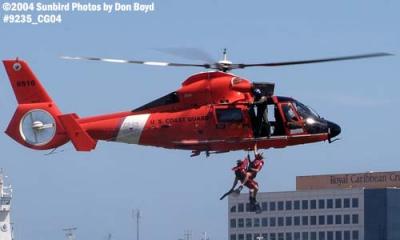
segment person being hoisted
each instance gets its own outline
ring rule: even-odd
[[[260,172],[264,164],[263,155],[262,153],[258,153],[257,149],[257,145],[255,145],[254,152],[255,157],[253,161],[250,161],[249,165],[247,169],[245,178],[242,183],[242,185],[248,183],[246,182],[251,181],[255,186],[254,188],[250,190],[249,197],[250,204],[252,208],[259,212],[260,208],[260,207],[256,199],[257,194],[259,189],[258,184],[255,180],[256,176],[257,176],[258,172]]]
[[[222,200],[226,196],[232,193],[239,193],[242,189],[245,185],[249,190],[249,199],[251,211],[255,211],[258,213],[262,211],[256,199],[257,194],[259,189],[258,184],[255,180],[258,172],[260,172],[264,164],[263,157],[262,153],[257,153],[257,149],[255,146],[255,158],[252,162],[249,155],[243,160],[238,160],[236,166],[232,169],[235,173],[235,179],[232,188],[219,199]],[[234,189],[239,182],[241,183],[238,188]]]

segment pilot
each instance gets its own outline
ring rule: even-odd
[[[286,119],[287,119],[287,123],[286,123],[289,128],[292,129],[300,128],[304,126],[304,122],[298,119],[293,110],[290,106],[286,104],[287,105],[283,105],[283,108]]]
[[[259,88],[255,88],[253,91],[254,100],[252,104],[254,105],[252,106],[256,106],[257,111],[255,125],[254,129],[254,133],[255,137],[259,137],[262,136],[262,128],[264,122],[266,125],[267,134],[266,134],[269,138],[270,134],[270,125],[268,119],[267,102],[268,98],[265,96],[263,96],[261,91]]]

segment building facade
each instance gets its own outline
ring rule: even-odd
[[[335,179],[338,175],[318,176],[317,181],[310,189],[302,180],[311,181],[308,177],[298,177],[296,185],[302,188],[295,191],[281,192],[259,193],[258,198],[263,211],[259,214],[249,211],[248,194],[242,194],[236,197],[230,196],[228,202],[228,210],[229,240],[236,240],[400,240],[400,189],[392,187],[370,188],[368,184],[355,188],[347,188],[342,184],[335,183]],[[321,184],[322,178],[333,180],[326,185]],[[363,179],[380,179],[364,177]],[[372,180],[371,185],[377,185]]]
[[[4,178],[2,170],[0,168],[0,240],[12,240],[12,228],[10,224],[10,208],[11,200],[12,194],[11,196],[12,191],[10,186],[4,186]]]

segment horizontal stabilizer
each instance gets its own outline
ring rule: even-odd
[[[92,138],[79,124],[77,121],[78,117],[77,115],[73,113],[74,114],[67,114],[59,116],[59,119],[64,127],[66,131],[68,136],[72,142],[74,146],[77,151],[90,151],[96,148],[97,141]]]

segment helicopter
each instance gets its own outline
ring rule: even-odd
[[[208,156],[213,153],[221,153],[238,150],[249,150],[256,146],[260,149],[278,148],[324,141],[333,142],[342,131],[339,125],[318,115],[313,109],[293,98],[274,95],[274,83],[264,82],[254,82],[229,72],[233,70],[251,67],[270,67],[338,61],[387,56],[392,54],[386,53],[377,53],[296,61],[247,64],[243,63],[237,64],[228,60],[225,48],[222,58],[219,62],[199,64],[143,61],[88,57],[62,57],[66,59],[99,61],[117,63],[141,64],[156,66],[191,67],[201,67],[212,71],[197,73],[187,78],[177,90],[134,109],[129,111],[80,118],[76,113],[62,113],[33,72],[26,61],[16,59],[3,61],[7,73],[18,104],[17,108],[5,132],[9,136],[17,142],[26,147],[37,150],[53,150],[71,141],[77,151],[90,151],[95,149],[98,141],[109,141],[191,151],[194,157],[203,152]],[[255,90],[266,100],[264,108],[272,117],[257,118],[256,113]]]

